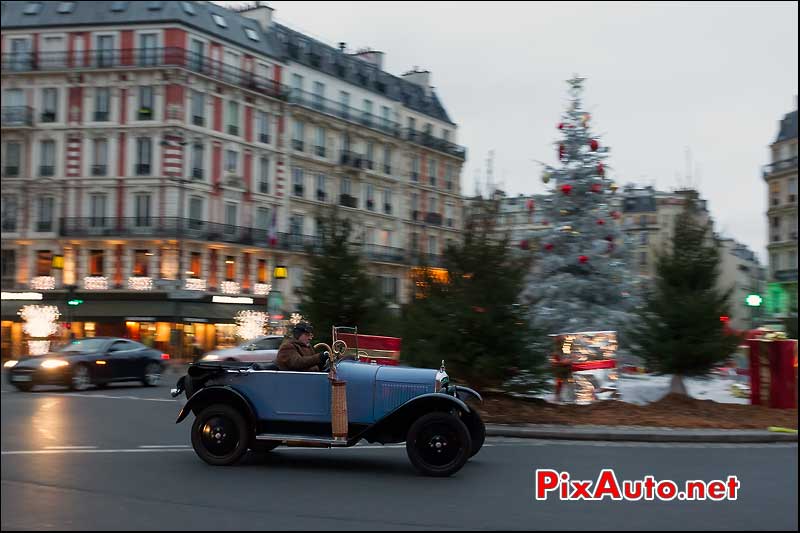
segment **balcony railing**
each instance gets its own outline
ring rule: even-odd
[[[5,107],[2,107],[2,127],[8,127],[33,126],[33,117],[34,115],[33,108],[28,106],[15,106]]]
[[[107,173],[107,166],[105,165],[92,165],[92,176],[105,176]]]
[[[366,244],[361,247],[363,256],[368,259],[374,261],[396,262],[401,263],[405,262],[407,259],[406,249],[390,247],[379,245]]]
[[[357,208],[358,203],[357,198],[348,194],[341,194],[339,204],[346,207]]]
[[[55,167],[52,165],[40,165],[39,170],[39,175],[43,177],[49,177],[54,176],[55,172]]]
[[[438,213],[430,212],[426,213],[425,222],[432,225],[442,225],[442,215]]]
[[[362,110],[350,107],[340,102],[333,101],[316,94],[297,89],[290,89],[289,102],[310,109],[368,127],[392,136],[398,137],[400,133],[399,125],[395,122],[366,112]]]
[[[466,148],[462,146],[452,143],[443,139],[437,138],[430,134],[407,128],[402,130],[401,138],[408,141],[452,155],[461,159],[466,159]]]
[[[798,165],[798,157],[796,156],[794,157],[774,162],[763,167],[763,178],[776,173],[792,169],[797,169]]]
[[[151,171],[151,165],[149,164],[141,164],[141,163],[135,165],[136,175],[141,176],[145,176],[150,175]]]
[[[325,157],[326,153],[326,147],[324,146],[315,146],[315,152],[317,156],[321,157]]]
[[[20,167],[18,166],[6,166],[5,168],[4,166],[3,176],[6,177],[18,177],[20,173]]]
[[[68,51],[11,53],[2,54],[2,73],[18,72],[86,69],[119,69],[165,67],[178,67],[273,97],[285,99],[287,95],[287,88],[272,80],[224,63],[212,60],[206,56],[179,47],[139,48],[89,50],[73,54]]]
[[[348,151],[341,151],[340,164],[351,167],[360,169],[365,168],[366,161],[363,155],[354,152]]]

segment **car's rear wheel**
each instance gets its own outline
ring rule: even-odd
[[[74,391],[83,391],[89,388],[92,383],[89,368],[83,364],[79,364],[74,369],[70,381],[70,389]]]
[[[408,432],[406,442],[407,453],[412,464],[419,472],[425,475],[437,477],[447,477],[461,469],[471,455],[472,443],[469,431],[463,422],[455,415],[444,412],[434,412],[422,416],[412,424]]]
[[[201,411],[197,416],[192,426],[191,437],[192,445],[198,456],[210,465],[223,466],[234,464],[247,452],[250,437],[248,426],[243,416],[234,408],[225,404],[212,404]]]
[[[144,385],[150,387],[157,386],[160,380],[161,376],[162,369],[160,364],[155,362],[149,362],[145,367],[142,381]]]

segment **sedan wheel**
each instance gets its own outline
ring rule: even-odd
[[[85,365],[79,365],[75,367],[71,379],[70,388],[75,391],[85,391],[91,384],[91,380],[89,370]]]
[[[217,466],[224,466],[234,464],[246,453],[251,436],[247,423],[240,413],[231,406],[224,404],[212,404],[197,415],[193,424],[191,434],[192,446],[199,457],[209,464]]]
[[[155,362],[151,362],[146,365],[144,372],[143,382],[145,386],[155,386],[159,383],[161,375],[161,365]]]
[[[470,456],[472,445],[470,434],[464,423],[457,417],[449,413],[439,412],[433,412],[419,418],[411,427],[408,432],[406,446],[409,458],[415,468],[422,474],[438,477],[447,477],[461,469]]]

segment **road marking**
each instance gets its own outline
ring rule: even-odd
[[[143,448],[125,449],[69,449],[47,450],[30,450],[4,451],[0,452],[1,455],[39,455],[62,454],[95,453],[139,453],[162,452],[175,452],[194,451],[189,447],[180,449],[172,448],[142,449]]]
[[[149,449],[158,449],[181,448],[189,448],[189,445],[140,445],[142,446],[138,446],[138,448]]]
[[[96,449],[98,446],[48,446],[43,449],[48,450],[68,450],[72,449],[76,450],[91,449]]]

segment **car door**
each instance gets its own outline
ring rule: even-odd
[[[109,355],[108,360],[111,367],[111,373],[112,379],[117,380],[137,377],[136,370],[136,359],[139,354],[138,344],[128,340],[121,339],[113,342],[109,350]]]

